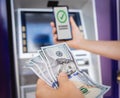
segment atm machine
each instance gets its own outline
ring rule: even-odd
[[[49,0],[41,1],[35,0],[33,3],[32,0],[30,4],[29,5],[29,1],[25,0],[24,1],[14,0],[16,1],[11,0],[12,23],[13,31],[14,59],[15,78],[16,84],[17,98],[35,98],[35,96],[36,82],[38,78],[31,70],[24,68],[25,62],[30,59],[36,56],[37,50],[38,50],[43,46],[53,45],[52,33],[52,29],[50,26],[50,22],[55,20],[54,19],[53,10],[51,7],[49,9],[46,5],[48,1]],[[97,30],[95,13],[94,4],[94,0],[82,0],[70,1],[78,3],[77,2],[81,4],[81,8],[74,8],[69,1],[65,0],[68,2],[60,1],[59,2],[60,5],[68,5],[69,7],[69,15],[73,17],[76,23],[80,30],[80,31],[84,33],[85,38],[97,40]],[[99,56],[95,55],[83,50],[79,50],[71,49],[72,52],[78,64],[79,69],[84,71],[90,76],[92,80],[96,82],[101,83],[101,74],[100,61]]]

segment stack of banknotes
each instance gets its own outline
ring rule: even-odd
[[[41,47],[41,50],[38,50],[38,55],[35,57],[26,62],[25,68],[30,68],[37,76],[45,81],[50,86],[56,89],[60,86],[59,85],[57,81],[57,78],[60,72],[64,72],[68,75],[69,79],[69,80],[73,81],[73,82],[80,91],[84,94],[85,98],[99,98],[105,94],[110,88],[109,86],[103,85],[102,85],[91,80],[91,79],[88,74],[87,74],[79,69],[78,69],[76,61],[73,56],[70,49],[66,43],[62,43],[58,44],[49,46]]]

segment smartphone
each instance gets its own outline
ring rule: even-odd
[[[72,40],[72,36],[70,23],[68,11],[68,7],[66,6],[58,6],[53,8],[55,20],[55,23],[57,31],[58,40],[61,40],[59,41],[64,40]]]

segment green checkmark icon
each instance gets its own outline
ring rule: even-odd
[[[60,23],[65,23],[67,19],[67,15],[64,10],[59,10],[57,13],[57,18]]]
[[[65,14],[62,14],[61,19],[63,19],[64,15]]]

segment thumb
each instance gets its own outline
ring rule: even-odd
[[[62,72],[61,72],[58,77],[58,80],[59,86],[65,85],[63,84],[68,81],[68,77],[66,73]]]

